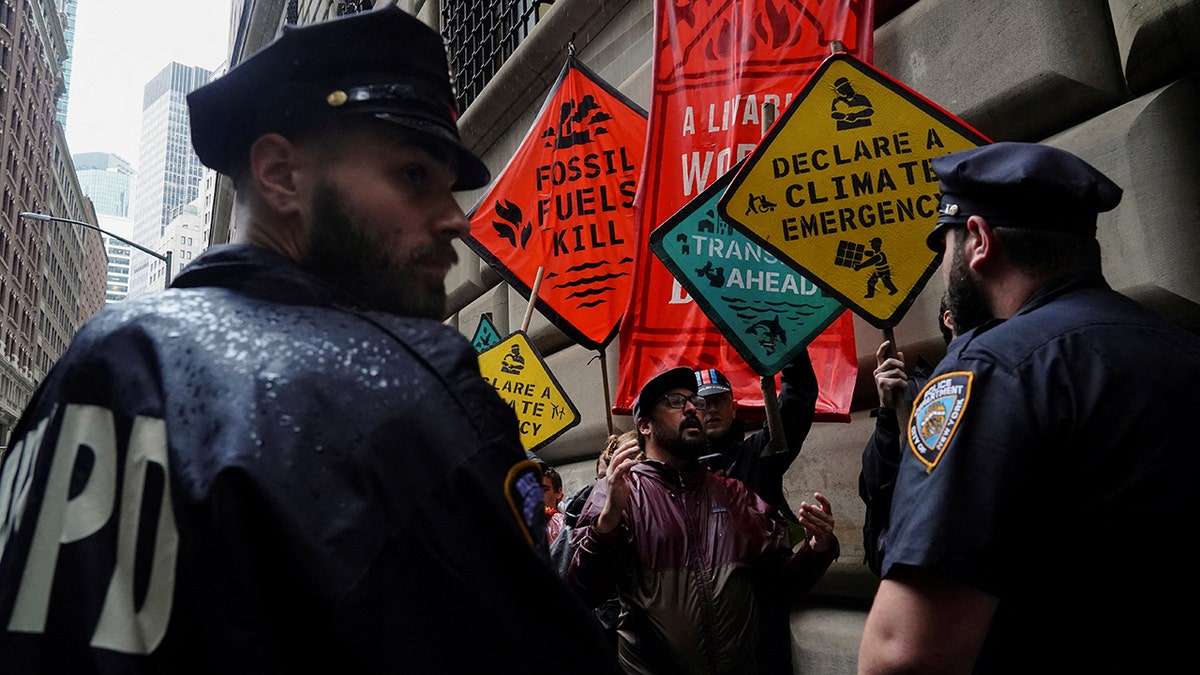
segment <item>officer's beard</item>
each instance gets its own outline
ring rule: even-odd
[[[392,253],[373,238],[372,233],[355,218],[334,186],[323,181],[316,189],[313,199],[315,225],[307,248],[302,255],[301,266],[335,285],[369,308],[402,316],[429,318],[440,320],[445,318],[445,296],[444,279],[432,280],[424,270],[413,270],[414,266],[425,260],[442,260],[452,264],[458,260],[450,241],[438,241],[400,253]]]
[[[961,334],[995,318],[992,312],[987,298],[980,284],[972,277],[963,260],[961,248],[956,236],[950,263],[950,272],[947,284],[946,305],[950,312],[957,334]]]

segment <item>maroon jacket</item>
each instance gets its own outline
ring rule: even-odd
[[[619,529],[602,536],[592,526],[606,502],[607,486],[603,480],[596,484],[580,517],[575,536],[579,542],[567,578],[591,605],[600,604],[615,588],[623,605],[618,630],[621,667],[631,673],[755,673],[761,589],[795,599],[811,588],[838,555],[837,541],[827,552],[817,553],[805,543],[792,553],[785,523],[773,517],[771,508],[741,482],[712,474],[699,464],[680,473],[659,462],[646,459],[631,470],[631,498]]]

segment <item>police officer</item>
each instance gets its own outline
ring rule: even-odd
[[[894,497],[880,585],[865,626],[860,649],[859,672],[1168,672],[1194,651],[1183,637],[1181,615],[1194,611],[1198,580],[1189,555],[1200,499],[1194,483],[1200,468],[1192,420],[1200,374],[1200,340],[1111,289],[1102,276],[1096,231],[1098,215],[1117,207],[1123,191],[1099,171],[1070,153],[1042,144],[998,143],[934,159],[942,196],[929,247],[944,254],[949,310],[964,333],[953,342],[913,409]]]
[[[163,293],[110,306],[85,326],[44,382],[13,432],[15,446],[0,466],[0,666],[5,673],[616,672],[616,664],[591,614],[549,566],[539,472],[523,453],[514,415],[479,374],[475,352],[464,337],[444,324],[444,277],[456,258],[452,242],[470,228],[451,191],[486,185],[489,170],[460,142],[442,38],[419,20],[393,6],[284,32],[263,50],[188,97],[195,150],[204,163],[235,179],[238,227],[246,243],[215,247],[190,264]]]

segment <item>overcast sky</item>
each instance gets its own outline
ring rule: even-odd
[[[71,153],[111,152],[119,155],[136,167],[143,89],[146,83],[172,61],[213,70],[223,63],[227,53],[231,0],[78,0],[66,134]]]

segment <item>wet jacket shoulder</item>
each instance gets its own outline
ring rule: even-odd
[[[22,482],[24,493],[5,513],[0,576],[0,660],[21,672],[293,672],[301,668],[393,673],[397,663],[419,669],[434,667],[461,644],[447,624],[478,634],[477,646],[489,664],[499,659],[536,661],[520,640],[545,611],[561,618],[546,630],[572,636],[574,648],[555,653],[565,667],[606,670],[594,652],[604,639],[548,566],[537,471],[525,461],[512,412],[479,375],[475,353],[463,336],[438,322],[365,311],[283,257],[253,246],[214,247],[183,271],[170,290],[111,306],[87,324],[40,388],[14,433],[15,446],[0,470]],[[495,584],[497,569],[505,570],[508,584]]]

